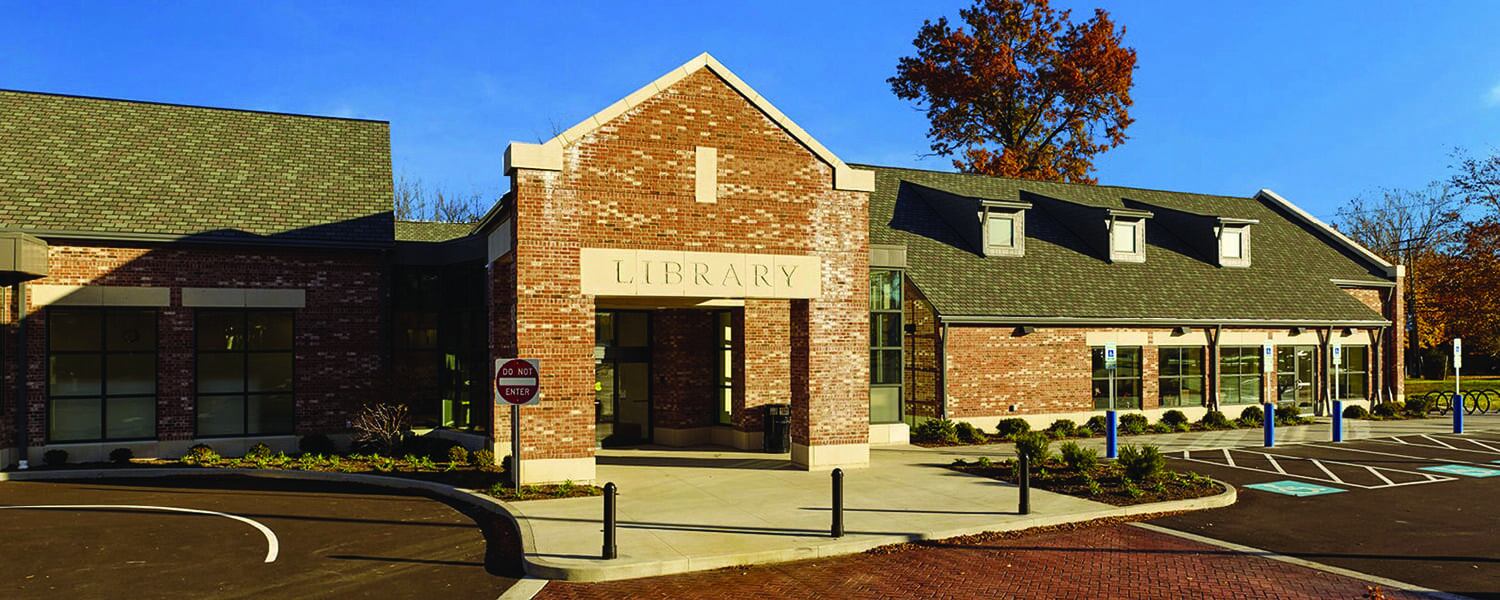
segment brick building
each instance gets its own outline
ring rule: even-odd
[[[170,456],[204,440],[228,452],[261,440],[290,450],[305,433],[347,434],[349,420],[365,401],[398,401],[411,405],[418,430],[510,452],[509,411],[494,410],[489,382],[495,358],[540,359],[542,402],[522,409],[520,436],[526,481],[592,480],[597,447],[643,444],[763,449],[767,404],[790,407],[790,461],[809,469],[867,465],[870,445],[905,443],[909,426],[925,418],[960,419],[991,427],[1002,417],[1081,419],[1113,403],[1123,410],[1201,412],[1273,399],[1315,407],[1335,393],[1354,402],[1400,396],[1400,272],[1268,190],[1245,198],[1037,182],[846,164],[713,58],[703,54],[543,144],[511,143],[503,157],[510,188],[481,221],[471,224],[393,222],[388,131],[385,123],[0,91],[0,282],[7,290],[0,464],[60,447],[87,461],[120,446]],[[1119,352],[1111,397],[1103,348]],[[1345,359],[1338,370],[1328,363],[1335,346]]]

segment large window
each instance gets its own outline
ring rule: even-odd
[[[1204,347],[1163,347],[1159,349],[1159,381],[1161,405],[1180,407],[1203,405],[1204,375]]]
[[[1220,405],[1249,404],[1257,404],[1261,402],[1262,394],[1262,348],[1258,346],[1225,346],[1220,349],[1221,360],[1220,375]]]
[[[152,439],[156,437],[156,314],[154,310],[128,309],[58,309],[48,310],[48,441],[55,442]]]
[[[1121,409],[1140,408],[1142,391],[1142,347],[1129,347],[1119,346],[1117,350],[1116,368],[1114,374],[1114,408]],[[1105,366],[1104,347],[1092,347],[1091,351],[1092,357],[1092,393],[1095,409],[1111,409],[1110,398],[1111,373]]]
[[[732,421],[734,365],[733,313],[729,311],[719,311],[715,316],[717,366],[715,422],[721,425],[730,425]]]
[[[1362,400],[1368,397],[1368,346],[1344,346],[1342,350],[1343,355],[1342,364],[1337,372],[1340,399],[1347,400]]]
[[[294,430],[293,312],[281,310],[202,310],[197,313],[197,435],[201,437],[291,434]]]
[[[870,275],[870,402],[869,417],[871,423],[893,423],[901,421],[902,413],[903,356],[902,273],[898,271],[882,270],[871,270]]]

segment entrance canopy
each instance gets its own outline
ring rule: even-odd
[[[47,247],[47,243],[33,236],[18,232],[0,232],[0,285],[7,286],[44,277],[49,273]]]

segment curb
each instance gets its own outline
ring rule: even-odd
[[[477,492],[433,482],[378,475],[266,469],[218,468],[129,468],[125,469],[90,469],[47,471],[22,471],[0,472],[0,482],[15,481],[45,481],[117,478],[122,479],[141,479],[188,476],[246,476],[270,479],[308,480],[341,483],[356,483],[392,489],[426,491],[485,511],[505,518],[518,530],[523,554],[533,554],[532,533],[528,524],[517,518],[514,508],[499,500]]]
[[[598,565],[563,564],[549,559],[533,557],[529,551],[525,561],[525,570],[530,576],[556,580],[578,582],[598,582],[677,574],[756,564],[776,563],[857,554],[879,547],[903,543],[944,539],[981,533],[1014,531],[1108,518],[1123,518],[1150,514],[1184,512],[1226,507],[1237,502],[1237,490],[1233,485],[1217,480],[1213,480],[1224,488],[1224,492],[1206,497],[1109,508],[1084,512],[1055,515],[1037,515],[1003,524],[968,527],[903,535],[888,535],[795,548],[639,563],[610,564],[602,559]],[[525,519],[524,512],[517,510],[521,519]]]
[[[988,532],[1005,532],[1108,518],[1120,518],[1159,513],[1196,511],[1230,506],[1237,501],[1237,489],[1230,484],[1215,480],[1225,491],[1212,496],[1119,507],[1057,515],[1036,515],[1002,524],[968,527],[903,535],[888,535],[786,549],[637,563],[612,563],[600,560],[598,565],[571,565],[536,556],[533,533],[527,516],[520,508],[479,493],[438,483],[378,475],[259,469],[160,468],[156,469],[100,469],[57,471],[0,472],[0,482],[84,479],[240,475],[272,479],[293,479],[364,484],[395,489],[423,490],[476,507],[507,519],[519,532],[524,573],[533,578],[579,582],[597,582],[676,574],[755,564],[775,563],[856,554],[887,545],[949,538]]]

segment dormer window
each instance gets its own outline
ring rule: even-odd
[[[1146,219],[1151,217],[1152,213],[1145,211],[1115,209],[1110,211],[1108,225],[1110,262],[1145,262],[1145,233]]]
[[[982,206],[982,245],[985,256],[1023,256],[1025,239],[1024,226],[1024,210],[1030,207],[1029,203],[1022,203],[995,201],[986,201]]]
[[[1219,223],[1215,230],[1219,248],[1218,257],[1220,267],[1250,267],[1250,225],[1258,222],[1253,220],[1219,218]]]

